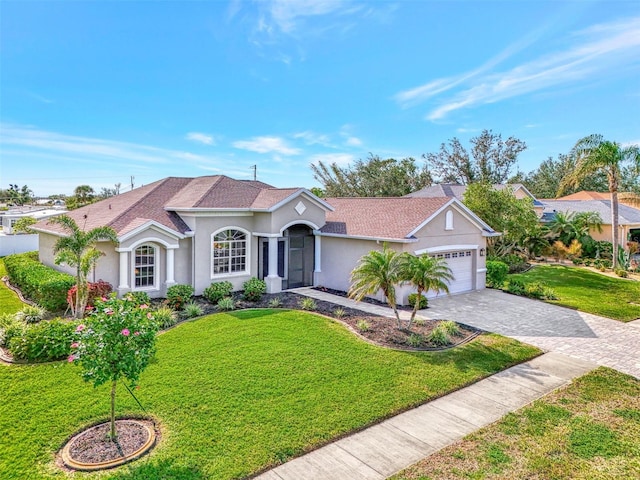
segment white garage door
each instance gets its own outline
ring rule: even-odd
[[[454,278],[449,285],[449,291],[451,294],[469,291],[473,290],[473,250],[467,250],[463,251],[458,251],[439,253],[434,256],[438,258],[444,258],[452,272]]]

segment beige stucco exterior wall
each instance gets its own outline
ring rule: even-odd
[[[255,214],[254,232],[267,233],[281,233],[284,229],[293,224],[304,224],[308,225],[312,228],[321,228],[325,223],[325,210],[319,206],[306,195],[303,194],[284,204],[275,211],[271,213],[261,212]],[[305,208],[302,214],[298,213],[295,208],[301,201]]]
[[[475,246],[472,267],[475,271],[475,280],[474,289],[484,289],[486,282],[486,256],[480,256],[480,249],[486,249],[486,240],[479,228],[456,208],[452,207],[453,219],[453,230],[445,230],[446,209],[415,234],[417,241],[409,243],[388,243],[389,248],[414,254],[427,248],[451,246],[451,250],[456,250],[456,245],[463,246],[467,249],[471,246]],[[359,240],[337,237],[322,236],[321,240],[322,250],[321,266],[322,272],[316,276],[318,284],[330,288],[346,291],[350,288],[350,275],[361,257],[370,251],[375,249],[382,250],[383,244],[372,240]],[[397,288],[398,303],[407,304],[409,294],[415,291],[411,286]],[[383,301],[381,293],[374,297]]]

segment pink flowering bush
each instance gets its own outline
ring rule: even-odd
[[[105,299],[96,299],[94,308],[89,316],[75,330],[72,352],[67,361],[80,365],[82,378],[96,387],[111,381],[111,439],[115,438],[115,398],[117,381],[121,379],[127,379],[131,386],[135,386],[141,374],[147,366],[155,351],[156,324],[146,305],[142,305],[130,298],[118,299],[114,295]]]

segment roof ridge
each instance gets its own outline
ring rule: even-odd
[[[198,207],[204,200],[204,199],[212,190],[222,179],[223,178],[230,178],[223,175],[215,175],[216,179],[211,185],[200,197],[197,202],[194,203],[194,207]],[[202,178],[200,177],[195,177],[198,178]]]
[[[158,181],[156,186],[151,189],[145,194],[136,202],[132,204],[113,219],[109,224],[112,225],[122,218],[137,205],[146,198],[171,179],[174,178],[185,178],[183,177],[166,177]]]

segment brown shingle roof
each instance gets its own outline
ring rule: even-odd
[[[448,202],[451,198],[413,198],[403,197],[401,198],[329,198],[325,200],[335,208],[335,212],[327,212],[327,224],[321,229],[323,233],[375,238],[406,239],[411,232]]]
[[[302,189],[295,188],[279,189],[258,181],[237,180],[222,175],[191,178],[169,177],[136,189],[75,210],[68,213],[84,231],[100,226],[111,226],[121,236],[150,221],[154,221],[170,229],[183,234],[189,231],[189,227],[174,210],[198,208],[207,209],[268,209]],[[34,226],[39,229],[60,234],[66,233],[60,226],[42,221]]]
[[[572,194],[557,198],[556,200],[610,200],[610,193],[604,193],[593,191],[581,191]]]

